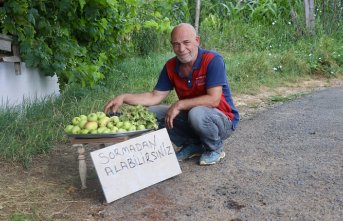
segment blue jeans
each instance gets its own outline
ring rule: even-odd
[[[233,132],[232,127],[232,122],[222,112],[215,108],[211,108],[203,106],[199,106],[193,108],[188,111],[181,111],[176,117],[173,122],[174,127],[171,129],[167,129],[171,140],[175,145],[180,147],[182,146],[184,147],[190,144],[202,145],[206,150],[213,151],[223,148],[224,140],[228,138]],[[165,115],[168,110],[169,106],[165,105],[157,105],[149,107],[150,111],[156,114],[156,115],[160,129],[165,127]]]

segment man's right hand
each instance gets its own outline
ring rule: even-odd
[[[123,104],[123,103],[131,105],[138,105],[149,106],[156,105],[162,102],[162,100],[171,92],[169,91],[161,91],[153,90],[155,91],[142,93],[132,94],[128,93],[122,94],[116,97],[115,97],[111,100],[105,105],[104,110],[105,113],[112,112],[117,112],[119,109]]]
[[[107,103],[104,108],[104,112],[106,113],[111,112],[115,112],[113,113],[117,112],[122,105],[124,101],[124,95],[120,95],[107,102]]]

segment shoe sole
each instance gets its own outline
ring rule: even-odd
[[[221,152],[219,159],[216,161],[210,162],[208,163],[204,161],[200,161],[199,164],[202,165],[211,165],[215,164],[219,162],[224,158],[225,158],[226,155],[225,152]]]
[[[180,162],[184,160],[190,159],[194,157],[198,157],[202,155],[199,153],[195,153],[193,154],[188,157],[184,159],[178,159],[179,163]]]

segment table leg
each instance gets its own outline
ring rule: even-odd
[[[81,189],[85,189],[87,188],[86,183],[87,170],[86,159],[85,152],[85,148],[83,144],[75,144],[73,145],[78,147],[78,153],[79,169],[79,173],[81,181]]]

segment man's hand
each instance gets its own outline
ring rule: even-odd
[[[112,111],[113,112],[118,112],[116,111],[120,108],[124,101],[124,95],[119,95],[121,96],[118,96],[114,98],[107,103],[104,108],[104,112],[107,113]]]
[[[170,107],[167,112],[165,116],[165,124],[168,129],[173,128],[173,121],[175,117],[179,114],[181,109],[180,108],[180,101],[177,102],[170,106]]]

